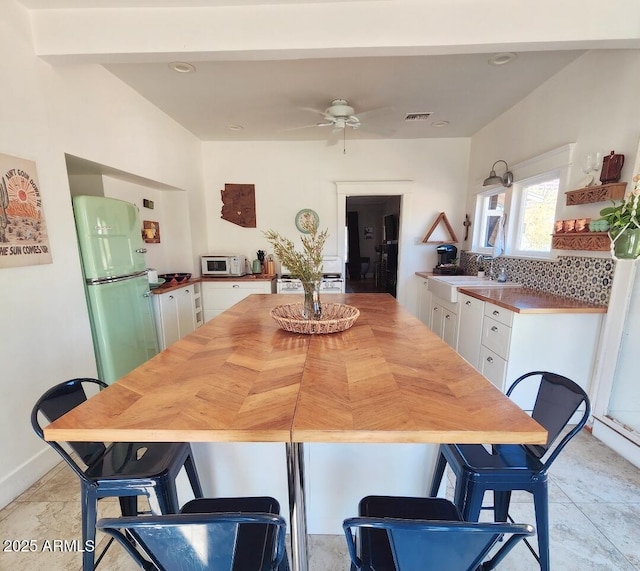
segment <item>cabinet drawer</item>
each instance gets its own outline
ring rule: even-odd
[[[491,303],[486,303],[485,308],[485,315],[501,323],[510,327],[512,326],[514,312],[508,310]]]
[[[508,358],[509,348],[511,333],[511,328],[504,324],[485,315],[483,322],[482,333],[482,345],[506,359]]]
[[[484,376],[501,391],[505,392],[505,378],[507,366],[507,361],[484,346],[480,347],[479,366],[479,370],[483,376]]]

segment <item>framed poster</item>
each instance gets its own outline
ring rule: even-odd
[[[52,263],[51,254],[36,170],[35,162],[0,153],[0,268],[45,264]]]
[[[154,221],[143,220],[143,226],[142,235],[144,243],[160,243],[160,232],[159,223]]]

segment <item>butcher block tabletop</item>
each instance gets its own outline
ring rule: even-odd
[[[388,294],[355,294],[331,295],[331,302],[346,303],[360,309],[360,317],[348,331],[326,335],[294,334],[280,330],[269,314],[276,305],[301,302],[302,296],[279,294],[253,294],[169,347],[43,430],[46,439],[59,441],[314,442],[545,443],[546,431],[531,419],[430,330]]]

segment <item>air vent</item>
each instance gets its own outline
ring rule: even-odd
[[[405,119],[406,122],[423,121],[427,121],[430,117],[433,114],[430,112],[423,112],[419,113],[410,113],[406,114]]]

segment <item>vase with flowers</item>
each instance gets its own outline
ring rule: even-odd
[[[617,259],[636,259],[640,254],[640,173],[633,177],[634,184],[634,190],[627,195],[619,204],[613,201],[613,205],[602,209],[600,213],[601,219],[609,224],[609,235],[611,242],[611,248],[612,256]]]
[[[275,256],[289,271],[293,277],[301,280],[305,295],[302,313],[304,319],[320,320],[322,316],[322,309],[319,297],[320,282],[322,277],[323,267],[322,261],[323,257],[322,253],[328,234],[328,230],[318,231],[316,220],[310,219],[302,223],[302,228],[308,234],[301,236],[302,246],[302,251],[298,251],[292,241],[273,230],[265,231],[264,235],[273,247]]]

